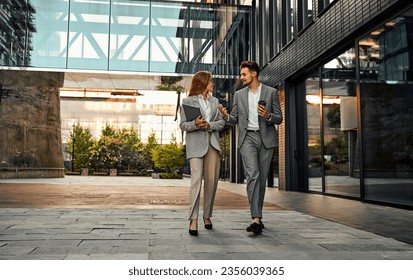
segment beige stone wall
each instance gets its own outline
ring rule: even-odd
[[[46,177],[62,177],[62,172],[58,171],[63,168],[63,162],[61,136],[60,105],[59,88],[63,86],[64,73],[46,72],[0,70],[0,169],[0,173],[9,174],[6,168],[30,169],[30,177]],[[54,170],[46,173],[47,169]],[[37,169],[38,172],[32,171]]]

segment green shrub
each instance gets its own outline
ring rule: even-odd
[[[162,179],[183,179],[183,175],[178,173],[159,173],[159,178]]]

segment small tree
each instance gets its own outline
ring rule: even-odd
[[[152,150],[152,156],[155,166],[156,167],[171,173],[183,167],[185,161],[183,153],[183,149],[176,144],[172,143],[170,144],[162,145]]]
[[[143,145],[140,140],[138,133],[134,128],[127,129],[125,128],[117,131],[118,138],[122,140],[123,145],[120,148],[120,166],[121,170],[130,172],[134,170],[139,171],[143,170],[148,168],[149,164],[141,152],[143,149]]]
[[[152,151],[158,147],[159,145],[157,141],[155,132],[153,130],[149,136],[148,135],[147,143],[143,148],[141,151],[144,157],[150,164],[152,169],[156,168],[152,157]]]
[[[111,168],[118,168],[120,163],[120,150],[123,145],[123,141],[119,138],[115,129],[111,125],[107,123],[105,127],[103,128],[101,136],[97,143],[93,146],[91,154],[92,165],[96,171],[100,171],[102,169],[107,170]]]
[[[91,166],[90,155],[90,151],[93,145],[92,135],[89,128],[84,128],[79,125],[81,124],[76,124],[72,132],[70,133],[70,137],[67,145],[65,149],[66,152],[71,155],[72,160],[74,160],[73,165],[74,163],[74,171],[78,171],[82,168],[90,168]]]

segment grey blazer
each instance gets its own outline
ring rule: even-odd
[[[270,120],[267,120],[259,116],[259,129],[261,138],[264,145],[267,149],[276,147],[278,145],[278,141],[275,124],[280,125],[283,119],[279,100],[278,91],[274,88],[269,87],[261,83],[261,93],[260,100],[265,100],[267,109],[270,113]],[[235,92],[233,104],[231,111],[229,115],[228,122],[232,125],[238,124],[239,127],[237,147],[240,148],[244,141],[247,132],[249,108],[248,103],[248,86]]]
[[[182,107],[181,105],[180,112],[181,119],[179,128],[186,133],[185,140],[186,138],[186,153],[187,159],[205,156],[208,150],[210,144],[221,153],[220,145],[219,132],[225,125],[225,121],[219,109],[218,108],[219,102],[217,98],[209,95],[208,100],[210,103],[211,112],[210,129],[206,130],[206,129],[197,128],[195,124],[195,120],[191,121],[187,121]],[[201,108],[199,101],[199,96],[188,96],[183,99],[182,104],[192,105]],[[204,111],[201,109],[201,113],[205,119]]]

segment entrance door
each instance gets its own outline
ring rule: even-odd
[[[325,189],[325,193],[360,198],[360,181],[357,132],[358,128],[357,102],[356,91],[356,69],[355,48],[350,48],[326,64],[322,68],[322,102],[323,158]]]
[[[356,95],[355,48],[351,48],[321,67],[321,73],[314,73],[305,80],[305,103],[306,133],[305,137],[307,141],[305,158],[308,177],[308,190],[317,192],[354,197],[360,197],[360,180],[357,133],[358,129],[357,99]]]
[[[311,191],[322,192],[322,176],[323,172],[322,165],[321,119],[321,115],[320,104],[321,100],[320,91],[320,81],[317,72],[305,81],[305,89],[306,93],[305,98],[307,137],[307,154],[306,158],[308,171],[308,189]]]

